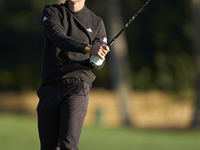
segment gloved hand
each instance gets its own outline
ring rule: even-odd
[[[101,66],[103,63],[105,59],[104,60],[99,57],[100,56],[91,55],[90,59],[90,63],[94,66]]]
[[[90,52],[92,54],[90,58],[90,63],[94,66],[98,66],[102,65],[105,59],[105,57],[109,51],[110,51],[108,46],[107,45],[103,45],[101,46],[92,46]]]

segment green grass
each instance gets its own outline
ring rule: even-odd
[[[183,131],[185,130],[179,131],[173,131],[143,130],[129,128],[111,129],[100,128],[98,129],[94,127],[95,128],[87,128],[85,127],[82,133],[81,139],[80,142],[80,147],[84,150],[200,150],[200,131]]]
[[[83,129],[80,140],[79,149],[82,150],[200,150],[200,130],[147,130],[142,130],[130,128],[114,128],[92,127],[86,127],[86,125]],[[24,115],[17,115],[0,113],[0,150],[39,150],[39,142],[37,128],[37,122],[36,118]]]
[[[33,117],[22,115],[1,114],[0,114],[0,150],[39,150],[39,142],[37,128],[37,121],[35,117]]]

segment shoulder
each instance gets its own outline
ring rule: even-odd
[[[94,21],[95,19],[95,22],[99,22],[97,23],[103,22],[103,19],[97,15],[92,11],[86,7],[86,12],[89,17]]]
[[[52,13],[58,13],[64,8],[65,8],[64,4],[58,4],[60,5],[56,4],[52,4],[54,5],[46,5],[43,10],[43,13],[49,12]]]
[[[55,4],[53,5],[46,5],[43,10],[44,11],[53,10],[51,11],[56,11],[59,5]]]
[[[52,5],[46,5],[43,10],[42,13],[42,18],[44,16],[60,18],[62,17],[63,11],[65,7],[63,4],[57,5],[59,4],[54,4]]]

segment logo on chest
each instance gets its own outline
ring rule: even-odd
[[[87,31],[91,33],[92,33],[92,29],[90,28],[88,28]]]

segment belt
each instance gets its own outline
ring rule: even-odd
[[[64,78],[56,80],[55,83],[58,85],[63,85],[76,83],[77,82],[82,80],[79,78],[71,77],[73,78]]]

